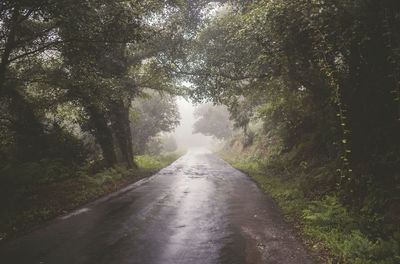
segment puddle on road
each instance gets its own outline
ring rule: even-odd
[[[71,217],[81,214],[85,212],[90,211],[90,209],[88,208],[84,208],[77,210],[65,216],[60,217],[60,219],[65,220]]]

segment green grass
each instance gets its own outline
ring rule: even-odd
[[[136,162],[141,169],[142,171],[153,172],[161,169],[167,166],[179,158],[184,153],[178,152],[175,152],[171,153],[166,153],[155,156],[144,155],[140,156],[136,156],[135,159]]]
[[[3,199],[0,202],[1,209],[0,214],[0,240],[13,237],[19,234],[27,232],[36,226],[59,215],[67,212],[107,194],[118,190],[138,180],[151,175],[170,164],[180,157],[184,153],[168,153],[155,156],[136,156],[135,160],[139,168],[130,170],[121,165],[116,166],[91,175],[84,169],[81,170],[72,177],[53,182],[45,182],[41,181],[35,184],[19,186],[8,199]]]
[[[323,196],[321,199],[306,196],[301,186],[305,184],[303,179],[307,179],[307,175],[297,175],[297,177],[291,177],[284,173],[280,174],[266,169],[262,162],[257,162],[257,159],[249,159],[244,153],[235,155],[225,152],[219,155],[238,169],[243,171],[253,178],[264,191],[277,200],[284,212],[287,220],[293,223],[298,229],[304,241],[309,247],[313,253],[317,255],[322,263],[382,264],[391,264],[400,263],[400,234],[394,234],[390,237],[371,237],[368,233],[362,232],[363,228],[360,220],[360,216],[351,213],[340,203],[338,198],[332,194]],[[282,171],[282,166],[279,165],[278,171]]]

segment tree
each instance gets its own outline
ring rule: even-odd
[[[177,150],[178,148],[178,146],[175,137],[172,135],[167,135],[162,138],[163,150],[166,152],[173,152]]]
[[[231,136],[232,132],[232,124],[229,118],[229,113],[225,106],[216,106],[209,103],[208,104],[204,104],[197,107],[194,114],[197,120],[193,125],[193,133],[201,133],[207,136],[213,136],[219,140],[226,139]]]
[[[150,138],[157,136],[160,132],[171,132],[179,123],[179,117],[180,119],[178,108],[175,99],[170,95],[161,95],[153,92],[149,96],[151,97],[134,100],[131,110],[131,128],[134,145],[136,152],[141,153],[145,152],[145,147]]]
[[[281,137],[285,150],[289,151],[307,143],[303,153],[299,150],[297,157],[305,157],[309,153],[337,161],[338,172],[337,183],[340,187],[342,199],[361,207],[366,196],[368,182],[379,182],[390,189],[396,180],[394,176],[397,166],[385,162],[383,157],[399,157],[399,140],[400,126],[398,120],[399,112],[398,57],[399,38],[398,21],[400,6],[396,1],[337,1],[333,3],[325,1],[279,1],[242,1],[226,6],[199,34],[197,41],[192,44],[191,55],[196,60],[180,68],[182,73],[187,75],[193,84],[192,95],[198,101],[210,100],[226,104],[233,114],[245,121],[240,114],[239,99],[243,97],[253,106],[257,101],[256,115],[266,122],[269,130],[273,130]],[[378,168],[387,168],[385,177]]]
[[[24,72],[28,71],[34,67],[37,63],[36,57],[43,53],[54,49],[58,45],[60,41],[55,32],[57,21],[54,14],[55,10],[60,7],[56,2],[39,1],[2,1],[0,8],[0,17],[2,24],[0,31],[0,52],[1,56],[0,71],[0,96],[3,107],[1,114],[1,119],[6,121],[3,126],[10,137],[7,141],[15,146],[15,160],[25,161],[30,156],[43,156],[43,151],[39,149],[46,149],[44,135],[44,127],[39,118],[35,113],[35,108],[33,102],[28,99],[25,93],[25,87],[28,81],[24,79]]]
[[[151,155],[158,155],[162,153],[163,152],[172,152],[177,150],[177,144],[174,136],[170,135],[158,135],[148,139],[145,148],[142,152]]]
[[[57,116],[58,106],[67,104],[83,111],[76,123],[85,131],[93,135],[100,146],[107,166],[112,166],[117,162],[124,162],[130,167],[134,166],[129,121],[129,110],[131,102],[145,87],[172,92],[170,84],[172,78],[162,65],[163,60],[159,58],[149,72],[134,72],[146,61],[156,61],[154,57],[175,58],[182,55],[174,45],[181,43],[186,33],[196,27],[200,19],[195,19],[207,1],[163,1],[131,1],[123,0],[110,2],[105,0],[85,1],[39,1],[3,1],[0,8],[2,25],[1,34],[0,94],[3,106],[1,124],[7,142],[14,146],[19,145],[21,155],[16,155],[14,160],[22,162],[28,161],[22,157],[38,158],[43,157],[53,148],[49,143],[47,137],[50,121],[59,125],[58,121],[47,116]],[[180,24],[185,25],[179,33],[174,33]],[[185,24],[183,20],[192,22]],[[47,92],[52,96],[44,96]]]

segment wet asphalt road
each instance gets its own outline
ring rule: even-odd
[[[111,195],[86,206],[77,211],[54,220],[45,227],[12,241],[0,242],[0,263],[49,264],[101,263],[160,264],[207,264],[294,263],[298,264],[313,263],[291,227],[283,221],[283,215],[274,201],[268,197],[246,176],[212,153],[202,150],[192,150],[168,167],[151,177],[130,186],[120,193]]]

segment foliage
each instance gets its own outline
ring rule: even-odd
[[[162,138],[163,150],[166,152],[173,152],[177,150],[178,148],[178,146],[175,137],[173,135],[169,135]]]
[[[193,133],[201,133],[207,136],[213,136],[218,139],[225,139],[231,136],[232,132],[232,125],[229,119],[229,113],[225,107],[221,106],[214,105],[208,104],[202,104],[196,108],[194,114],[197,120],[193,125]]]
[[[172,135],[164,135],[162,136],[158,136],[150,138],[145,147],[145,154],[152,155],[158,155],[162,153],[173,152],[177,150],[177,144],[174,136]]]
[[[400,140],[400,65],[399,1],[370,1],[356,0],[318,1],[314,0],[234,1],[185,1],[127,1],[83,0],[59,1],[51,0],[17,1],[4,0],[0,5],[0,179],[10,189],[4,193],[20,196],[39,184],[56,184],[84,173],[80,168],[88,162],[97,173],[105,167],[112,168],[98,175],[98,182],[107,182],[119,171],[113,168],[120,163],[134,169],[134,142],[136,152],[143,152],[146,144],[161,131],[170,131],[178,122],[176,107],[171,96],[158,97],[155,92],[149,102],[139,98],[148,89],[168,94],[181,94],[185,92],[197,102],[209,101],[225,105],[235,126],[244,130],[243,141],[231,140],[229,147],[238,151],[255,152],[247,158],[251,170],[257,170],[259,181],[264,170],[284,175],[274,183],[282,184],[276,196],[289,201],[322,200],[313,208],[299,204],[311,222],[336,228],[351,218],[356,220],[358,226],[345,233],[336,233],[317,228],[308,231],[311,237],[326,236],[325,241],[338,257],[355,263],[365,261],[392,261],[383,259],[398,246],[389,237],[399,232]],[[227,112],[217,114],[202,113],[195,131],[226,139],[231,133]],[[24,216],[29,219],[51,216],[52,209],[44,208]],[[262,121],[262,131],[247,130],[252,121]],[[333,214],[340,216],[338,222],[327,223],[325,218]],[[154,149],[159,151],[160,143],[155,140]],[[182,88],[185,81],[191,83],[190,87]],[[4,194],[4,199],[19,200]],[[364,252],[367,260],[356,252]],[[204,11],[213,7],[213,12]]]
[[[327,216],[335,211],[343,221],[347,213],[359,226],[334,238],[335,231],[324,231],[330,248],[338,258],[356,263],[376,260],[378,254],[374,248],[380,248],[381,240],[391,245],[385,255],[394,254],[398,238],[392,235],[400,231],[395,223],[399,221],[400,213],[398,206],[399,167],[400,143],[399,103],[397,99],[399,84],[398,50],[400,46],[399,24],[400,4],[394,1],[291,1],[285,0],[257,1],[239,1],[223,6],[200,32],[197,40],[191,47],[192,56],[199,62],[186,65],[185,71],[191,74],[193,98],[199,101],[209,100],[226,105],[238,126],[243,127],[246,135],[249,119],[263,121],[263,131],[256,136],[254,142],[244,135],[240,141],[233,139],[228,145],[233,152],[255,153],[244,158],[251,164],[243,165],[245,170],[259,170],[262,175],[266,171],[281,175],[282,179],[278,182],[291,187],[268,190],[283,200],[322,200],[318,207],[323,208],[324,197],[335,197],[339,201],[336,205],[332,202],[322,214]],[[262,145],[260,134],[264,134],[267,139]],[[378,257],[384,262],[397,261]],[[290,185],[287,178],[299,185]],[[327,229],[340,228],[327,225]],[[319,228],[309,228],[317,233]],[[359,253],[351,254],[352,248]]]
[[[81,167],[89,166],[94,173],[124,162],[129,168],[135,167],[133,153],[130,113],[132,102],[147,89],[155,90],[166,94],[181,94],[171,67],[171,61],[183,60],[183,48],[187,37],[197,30],[201,22],[201,11],[210,1],[128,1],[81,0],[61,1],[50,0],[26,1],[6,1],[0,3],[0,158],[1,182],[6,184],[7,193],[13,193],[21,185],[28,190],[31,184],[44,184],[78,176]],[[176,126],[179,118],[171,95],[164,95],[168,112],[160,116],[162,131],[169,130]],[[134,135],[139,143],[147,131],[135,131]],[[141,114],[151,116],[150,111]]]
[[[127,181],[125,165],[128,169],[135,168],[133,153],[130,113],[132,102],[147,89],[175,95],[181,93],[171,67],[171,61],[184,60],[182,51],[186,37],[193,34],[201,24],[201,11],[210,1],[129,1],[82,0],[60,1],[53,0],[17,1],[7,1],[0,2],[0,182],[2,209],[1,214],[9,214],[6,231],[39,219],[43,220],[60,213],[64,201],[68,201],[68,209],[119,186],[118,182]],[[168,102],[171,116],[163,116],[164,120],[170,120],[171,124],[163,125],[163,129],[170,129],[177,124],[178,116],[171,96],[164,96]],[[135,136],[140,137],[143,133],[136,131]]]
[[[338,257],[339,260],[354,263],[395,263],[400,259],[399,250],[399,243],[393,237],[386,241],[382,238],[372,240],[360,231],[356,218],[349,213],[336,197],[327,196],[323,201],[316,201],[309,205],[307,209],[303,210],[305,227],[303,232],[315,243],[319,241],[324,241],[317,247],[323,247],[332,250],[333,254]]]
[[[166,167],[182,155],[181,153],[170,153],[157,156],[137,156],[135,161],[138,165],[139,169],[128,169],[121,164],[111,168],[104,169],[96,173],[90,173],[91,169],[85,166],[76,169],[71,176],[71,168],[62,167],[62,162],[58,162],[53,160],[43,161],[39,164],[26,164],[21,168],[14,172],[11,178],[18,186],[15,188],[8,182],[1,181],[0,187],[1,193],[0,205],[2,209],[0,212],[0,239],[13,238],[17,234],[31,230],[36,225],[80,206],[91,201],[123,187],[144,177],[152,174],[164,167]],[[36,173],[46,173],[39,180]],[[60,175],[56,180],[53,175]]]
[[[132,138],[134,138],[134,145],[137,152],[142,153],[146,151],[146,144],[150,142],[150,139],[155,137],[162,132],[170,132],[178,125],[180,116],[179,113],[175,98],[169,95],[165,95],[151,94],[151,98],[144,98],[134,101],[131,111],[131,128]],[[152,151],[158,155],[159,151]]]
[[[386,216],[383,210],[379,212],[373,205],[366,204],[364,208],[369,208],[370,213],[361,213],[348,208],[335,193],[334,183],[335,175],[335,164],[321,163],[317,159],[310,163],[303,161],[298,163],[294,163],[298,154],[296,149],[286,153],[282,153],[281,149],[277,143],[273,143],[275,135],[270,134],[268,141],[269,150],[264,148],[265,139],[261,129],[256,135],[252,145],[244,147],[242,141],[243,134],[237,134],[231,140],[226,142],[220,154],[225,159],[237,168],[247,173],[258,183],[260,187],[277,200],[285,212],[286,219],[293,222],[300,230],[304,240],[322,259],[324,263],[398,263],[400,256],[399,234],[396,228],[383,220]],[[385,195],[373,193],[370,197],[374,197],[374,203],[379,199],[384,199]]]

